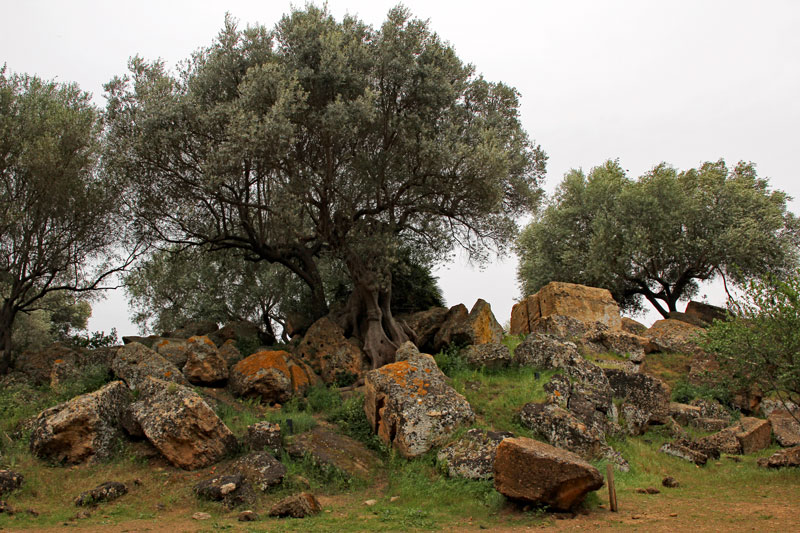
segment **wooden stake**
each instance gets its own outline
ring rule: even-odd
[[[607,463],[607,481],[608,485],[609,495],[610,510],[613,512],[617,512],[618,508],[617,503],[617,499],[614,481],[613,467],[611,463]]]

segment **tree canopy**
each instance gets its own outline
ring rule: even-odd
[[[512,87],[484,80],[456,56],[454,49],[401,7],[391,10],[384,24],[377,30],[350,16],[338,22],[324,9],[308,6],[284,16],[272,31],[260,26],[239,30],[230,18],[211,47],[200,50],[174,75],[160,61],[131,60],[129,75],[108,83],[109,163],[118,176],[130,178],[132,203],[152,235],[169,242],[241,249],[248,258],[285,265],[309,286],[317,317],[329,311],[316,257],[328,252],[345,266],[353,288],[350,301],[337,318],[348,333],[360,337],[376,368],[392,360],[397,345],[409,337],[391,313],[391,270],[400,248],[410,248],[428,260],[444,258],[458,244],[482,259],[488,246],[501,251],[516,235],[515,217],[537,207],[546,155],[530,141],[519,121],[519,95]]]
[[[676,310],[676,302],[696,295],[700,283],[721,275],[726,282],[742,283],[768,271],[779,275],[797,263],[798,221],[786,208],[787,194],[770,190],[766,179],[758,178],[753,163],[740,163],[730,170],[723,160],[703,163],[699,168],[680,171],[662,162],[637,180],[629,179],[617,161],[609,161],[585,174],[578,169],[568,172],[547,207],[538,218],[523,231],[516,246],[521,260],[517,275],[526,294],[533,293],[550,281],[563,281],[608,288],[625,309],[640,310],[643,297],[664,316]]]
[[[99,112],[91,105],[89,96],[73,84],[63,84],[41,80],[34,76],[8,75],[3,68],[0,72],[0,373],[7,371],[11,362],[13,323],[19,313],[30,313],[47,306],[49,295],[60,292],[84,293],[101,289],[114,273],[125,267],[130,257],[117,257],[125,235],[117,200],[120,190],[108,176],[98,170],[101,123]]]

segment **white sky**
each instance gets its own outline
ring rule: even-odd
[[[566,171],[574,167],[588,168],[617,157],[632,176],[639,176],[661,160],[683,169],[723,157],[731,165],[740,160],[755,161],[761,176],[769,177],[772,186],[800,199],[800,182],[793,168],[800,141],[800,2],[763,0],[759,1],[541,1],[409,0],[404,3],[416,17],[429,19],[432,29],[454,45],[461,59],[472,64],[491,81],[504,81],[522,93],[522,118],[525,128],[549,155],[546,189],[551,192]],[[258,22],[271,27],[292,5],[285,0],[237,1],[84,1],[0,0],[0,59],[11,72],[25,72],[62,81],[76,81],[85,90],[92,92],[99,107],[105,105],[102,86],[115,75],[125,74],[128,57],[138,54],[148,59],[161,58],[172,66],[200,46],[208,46],[221,27],[227,10],[244,25]],[[460,261],[437,270],[448,304],[465,303],[469,308],[479,296],[490,302],[500,323],[509,320],[512,302],[520,296],[516,280],[516,258],[506,258],[480,271]],[[96,307],[89,328],[107,330],[115,325],[122,335],[134,333],[123,294],[114,294]],[[329,0],[328,7],[337,18],[348,12],[377,27],[395,2]],[[706,291],[711,303],[724,303],[720,291],[713,287]],[[791,208],[796,213],[800,204],[795,199]]]

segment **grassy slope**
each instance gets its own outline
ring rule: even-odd
[[[192,492],[194,482],[211,474],[214,468],[186,473],[148,455],[148,445],[122,443],[116,460],[108,463],[73,467],[51,466],[29,456],[24,420],[39,410],[98,384],[88,378],[59,393],[22,387],[0,391],[0,467],[11,467],[27,476],[24,488],[3,498],[19,512],[15,515],[0,514],[0,529],[49,529],[68,523],[86,530],[117,530],[146,527],[155,531],[238,529],[256,531],[343,531],[476,530],[482,527],[500,530],[547,526],[558,528],[564,523],[537,509],[524,511],[506,501],[489,483],[447,479],[432,454],[408,462],[385,448],[370,434],[358,395],[344,401],[335,390],[317,388],[304,400],[290,402],[278,410],[231,398],[223,391],[213,391],[212,404],[231,429],[241,437],[248,425],[262,418],[283,423],[291,418],[296,433],[329,420],[380,453],[386,466],[369,480],[349,480],[337,472],[322,470],[308,461],[282,457],[290,472],[282,488],[260,497],[251,508],[264,513],[273,502],[308,485],[319,496],[326,510],[319,516],[302,520],[263,519],[253,524],[236,523],[236,511],[228,511],[219,504],[199,501]],[[764,471],[754,462],[774,449],[735,462],[725,457],[702,468],[656,452],[668,435],[655,429],[644,436],[613,442],[631,463],[631,472],[615,474],[622,513],[612,514],[603,509],[606,498],[604,489],[587,499],[586,512],[572,525],[592,529],[628,529],[646,524],[655,530],[685,528],[705,531],[707,525],[735,531],[744,522],[759,521],[759,529],[785,530],[797,520],[796,502],[800,500],[800,474],[796,471]],[[513,415],[524,403],[545,399],[542,387],[553,373],[521,368],[490,372],[467,369],[455,353],[436,356],[456,389],[467,397],[477,414],[476,426],[530,436]],[[128,483],[131,492],[120,500],[94,508],[89,518],[76,521],[72,501],[77,494],[110,479]],[[685,362],[676,356],[649,361],[649,368],[677,382],[669,373]],[[666,474],[677,478],[683,486],[666,490],[659,485]],[[198,523],[188,519],[196,511],[210,512],[212,520]],[[645,487],[659,487],[660,495],[641,495],[634,490]],[[378,500],[372,507],[363,503],[368,499]],[[782,508],[794,509],[793,513],[781,513]],[[24,512],[33,508],[39,516]],[[596,465],[605,473],[602,461]]]

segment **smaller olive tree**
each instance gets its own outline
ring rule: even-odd
[[[702,343],[704,349],[716,354],[720,369],[719,378],[728,382],[733,390],[746,390],[755,385],[764,393],[774,395],[786,406],[791,402],[800,405],[800,270],[783,280],[770,276],[753,280],[747,284],[742,301],[731,305],[732,314],[729,320],[716,322],[705,332]]]
[[[102,129],[100,113],[92,106],[89,95],[73,84],[60,84],[25,75],[6,75],[4,67],[0,72],[0,374],[5,373],[11,365],[14,321],[18,316],[46,308],[53,295],[61,293],[84,294],[109,287],[109,281],[134,260],[136,247],[125,247],[126,224],[120,210],[122,192],[102,170],[98,160]]]

